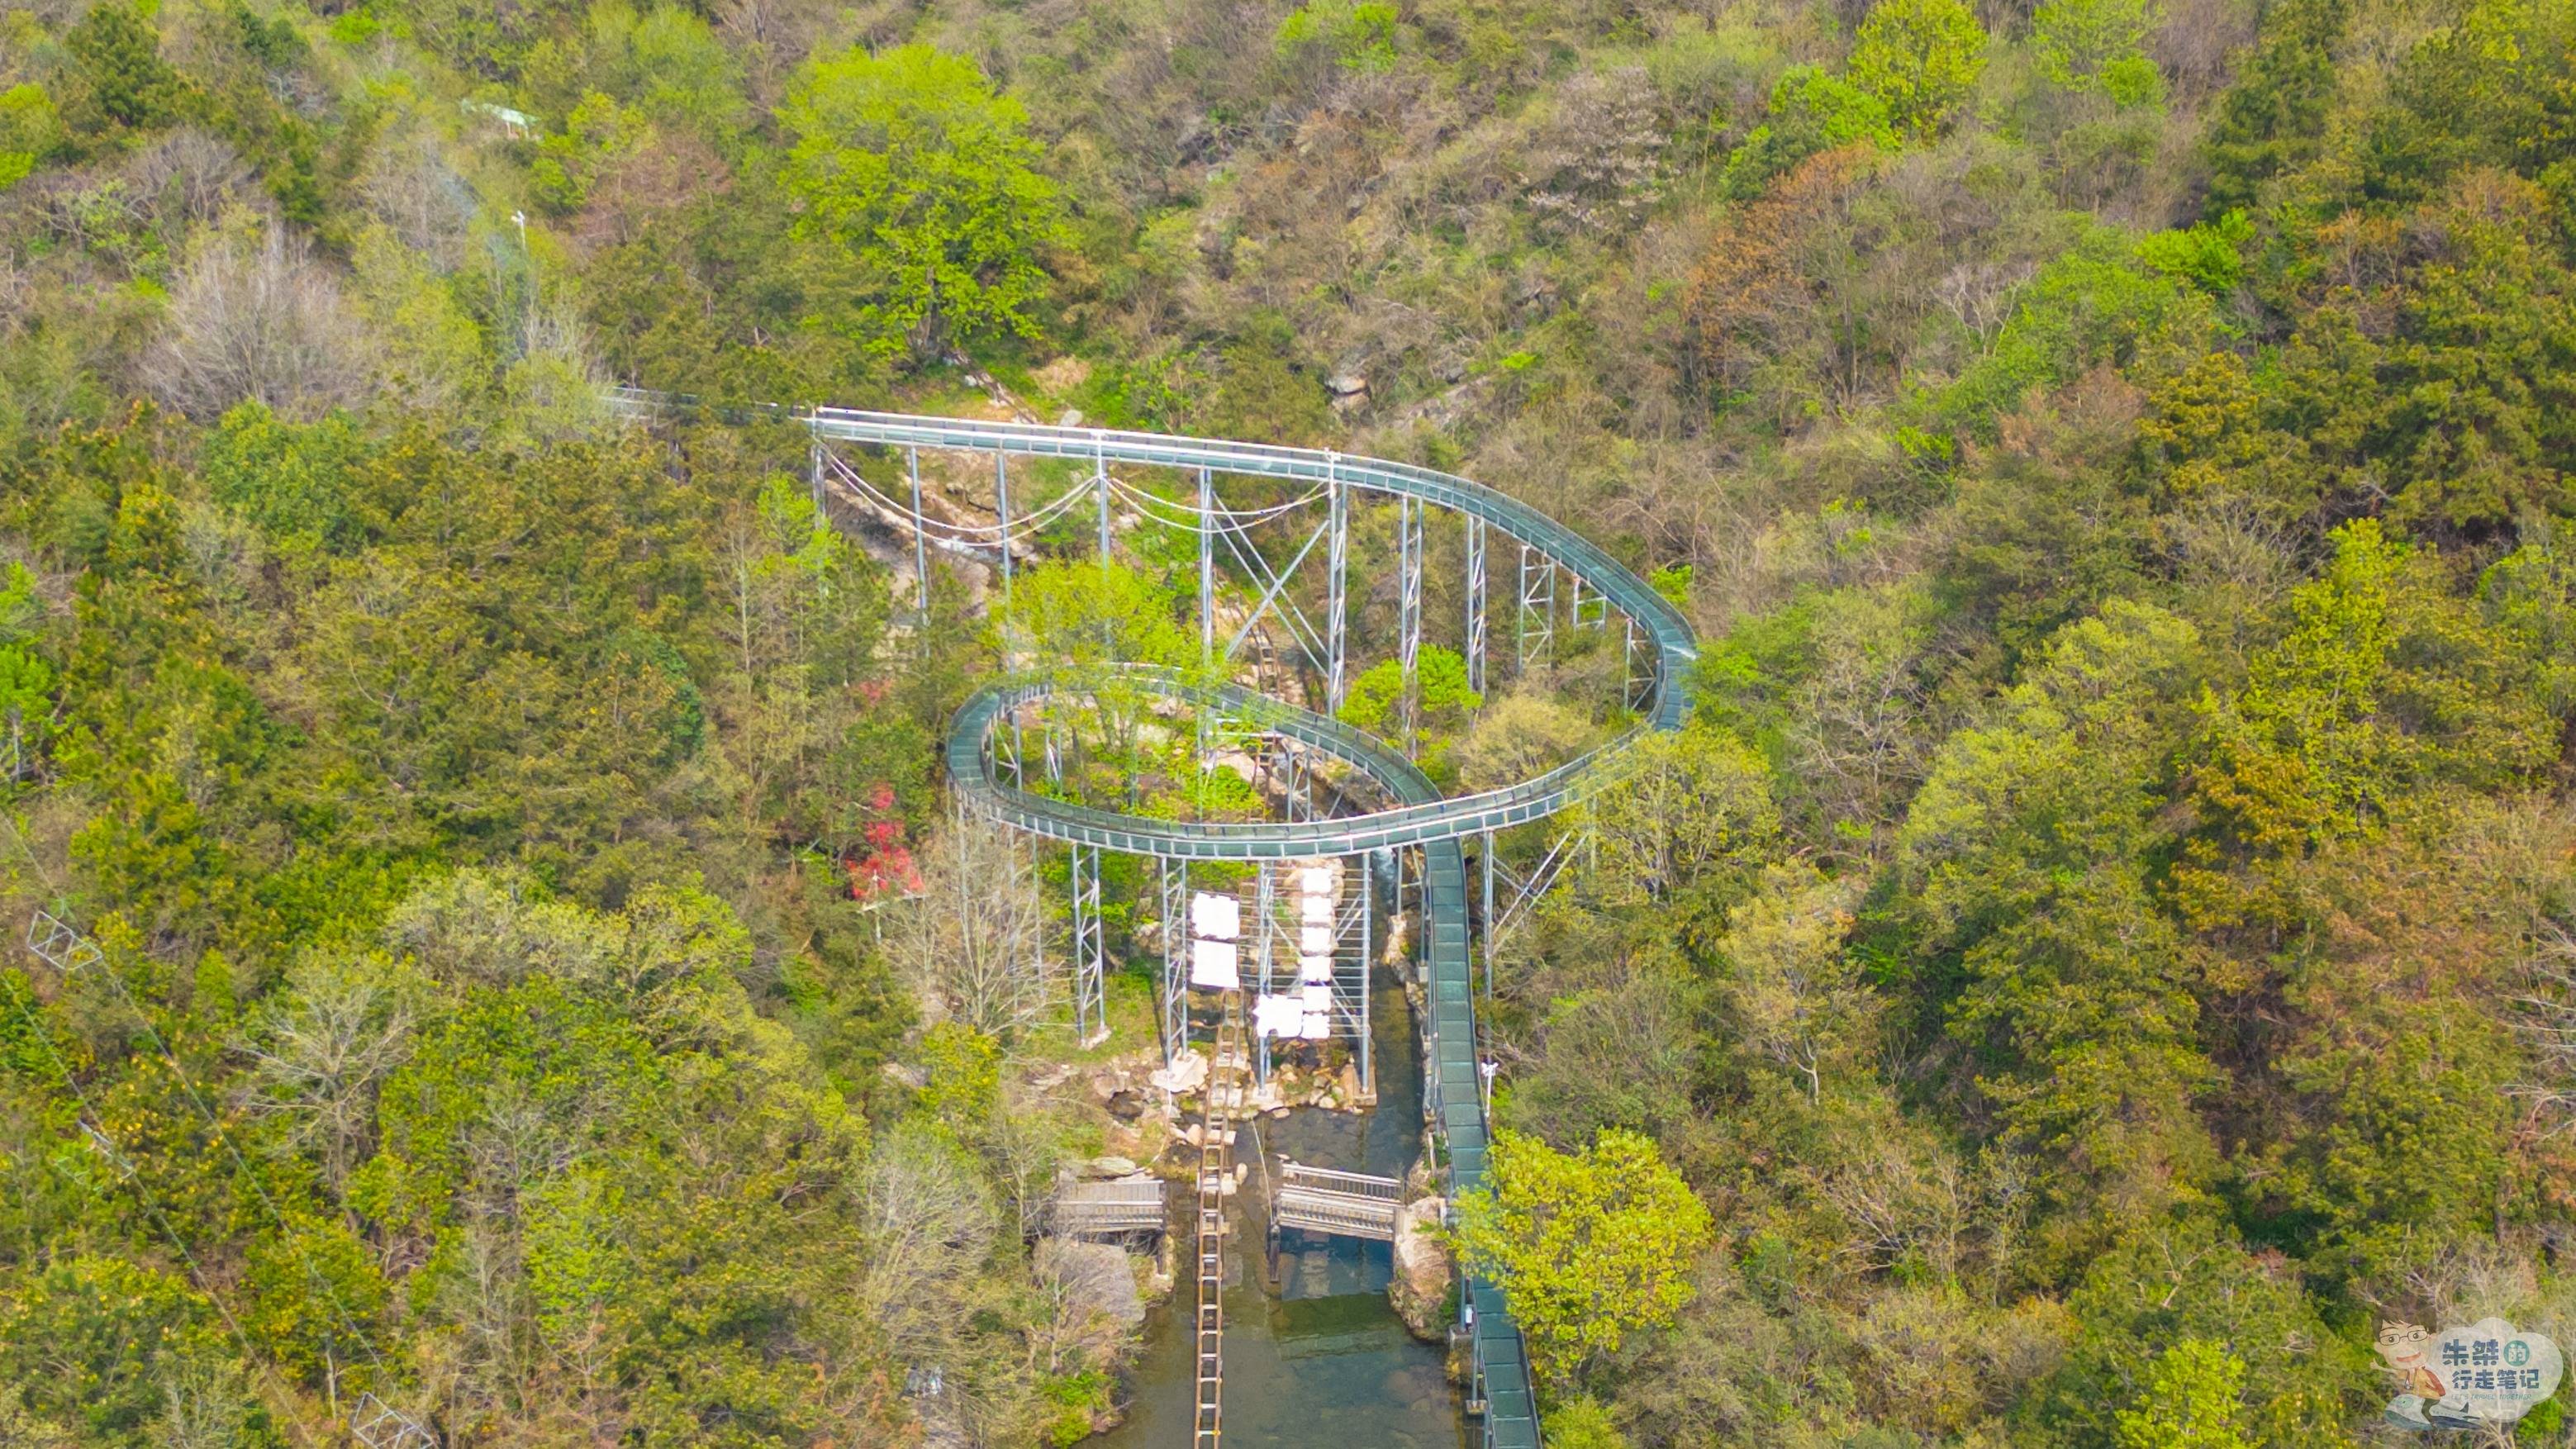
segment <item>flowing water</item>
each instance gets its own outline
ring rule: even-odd
[[[1465,1441],[1458,1396],[1445,1377],[1443,1349],[1413,1340],[1385,1298],[1392,1265],[1388,1245],[1290,1232],[1281,1246],[1276,1290],[1264,1283],[1261,1166],[1251,1154],[1264,1151],[1320,1166],[1400,1177],[1419,1158],[1421,1110],[1420,1048],[1400,989],[1380,990],[1371,1007],[1380,1105],[1366,1114],[1295,1109],[1282,1118],[1260,1118],[1237,1138],[1238,1157],[1254,1163],[1252,1179],[1237,1197],[1225,1299],[1223,1422],[1227,1444],[1253,1449],[1458,1449]],[[1189,1449],[1194,1391],[1191,1284],[1185,1278],[1170,1300],[1148,1315],[1145,1346],[1125,1385],[1131,1408],[1122,1426],[1088,1442],[1099,1449]]]

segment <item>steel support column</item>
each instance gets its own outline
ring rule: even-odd
[[[1481,695],[1486,687],[1487,623],[1487,536],[1485,520],[1471,515],[1465,519],[1465,563],[1466,583],[1464,657],[1469,691]]]
[[[1165,964],[1159,993],[1161,1029],[1166,1062],[1176,1061],[1188,1047],[1187,983],[1190,964],[1190,935],[1187,921],[1189,906],[1188,866],[1185,860],[1157,857]]]
[[[1624,616],[1623,657],[1623,708],[1634,710],[1642,706],[1653,684],[1653,670],[1650,662],[1640,670],[1638,645],[1639,633],[1634,617]]]
[[[995,492],[999,548],[999,575],[1003,602],[1006,608],[1011,601],[1013,576],[1010,530],[1011,515],[1007,471],[1007,455],[997,451],[995,455]]]
[[[1216,516],[1211,468],[1201,467],[1198,473],[1198,609],[1202,671],[1212,671],[1215,662],[1216,626],[1214,617]],[[1203,775],[1213,767],[1212,718],[1206,705],[1197,708],[1198,769]]]
[[[1264,862],[1255,869],[1254,899],[1249,908],[1250,919],[1255,923],[1253,948],[1258,958],[1259,996],[1266,998],[1273,993],[1277,968],[1275,960],[1279,939],[1276,917],[1277,907],[1275,879],[1278,867],[1273,863]],[[1255,1064],[1257,1081],[1266,1085],[1272,1068],[1271,1039],[1267,1034],[1255,1031]]]
[[[1371,1019],[1375,957],[1373,937],[1373,890],[1368,883],[1365,862],[1358,862],[1362,880],[1358,947],[1360,964],[1356,1033],[1361,1103],[1372,1105],[1376,1102],[1374,1074],[1374,1049]]]
[[[1086,1048],[1108,1038],[1109,1031],[1105,1008],[1105,941],[1101,910],[1100,849],[1077,844],[1070,846],[1076,1038]]]
[[[1215,512],[1212,471],[1202,466],[1198,478],[1199,529],[1198,594],[1202,669],[1213,665],[1215,648],[1214,592],[1215,582]]]
[[[818,522],[824,506],[824,449],[819,433],[812,438],[809,450],[809,494],[818,514]]]
[[[1338,475],[1336,454],[1328,478],[1328,600],[1326,684],[1326,714],[1337,714],[1344,700],[1347,647],[1347,578],[1348,490]]]
[[[907,448],[906,453],[910,485],[912,524],[915,545],[918,607],[922,622],[926,625],[929,616],[930,598],[927,558],[926,521],[924,512],[918,448]]]
[[[1402,676],[1402,707],[1403,747],[1407,758],[1415,757],[1420,707],[1418,665],[1422,636],[1424,544],[1422,501],[1408,496],[1399,498],[1399,654]]]

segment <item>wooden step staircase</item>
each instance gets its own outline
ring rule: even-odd
[[[1245,1056],[1242,992],[1225,992],[1206,1089],[1199,1174],[1196,1399],[1193,1449],[1218,1449],[1221,1437],[1222,1365],[1222,1296],[1224,1285],[1225,1200],[1234,1187],[1233,1122],[1245,1105]]]

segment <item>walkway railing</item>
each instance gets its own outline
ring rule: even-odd
[[[1395,1240],[1397,1215],[1402,1201],[1401,1179],[1306,1166],[1284,1161],[1272,1205],[1272,1229],[1287,1228],[1388,1243]]]

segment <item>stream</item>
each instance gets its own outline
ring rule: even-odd
[[[1443,1348],[1415,1340],[1393,1312],[1385,1293],[1392,1271],[1389,1245],[1293,1232],[1283,1235],[1276,1293],[1263,1283],[1262,1165],[1253,1151],[1334,1168],[1401,1177],[1420,1157],[1422,1061],[1411,1011],[1400,988],[1387,983],[1370,1003],[1379,1105],[1367,1114],[1298,1108],[1279,1118],[1255,1117],[1238,1138],[1238,1160],[1254,1161],[1251,1179],[1234,1199],[1225,1299],[1223,1425],[1227,1442],[1263,1449],[1456,1449],[1468,1442],[1457,1393],[1445,1376]],[[1121,1426],[1085,1442],[1099,1449],[1189,1449],[1194,1394],[1191,1284],[1186,1280],[1146,1318],[1144,1347],[1123,1385],[1130,1411]]]

